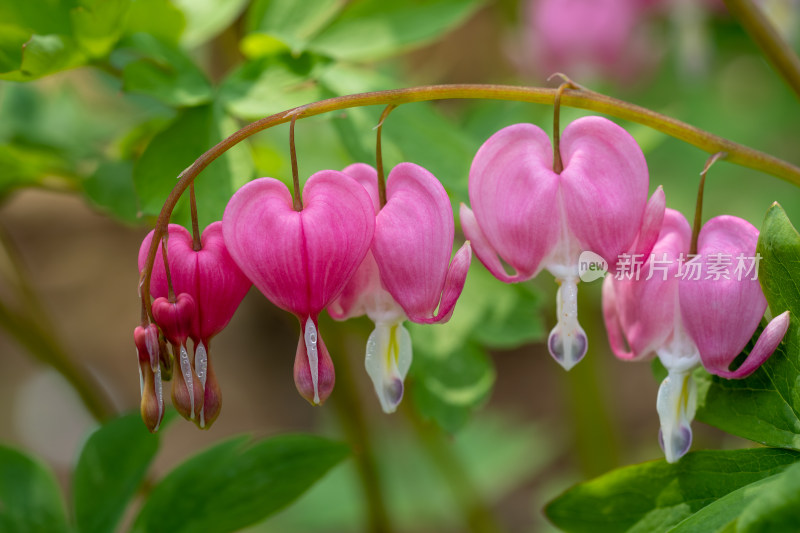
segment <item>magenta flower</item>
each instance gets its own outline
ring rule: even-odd
[[[190,419],[196,419],[201,428],[208,427],[218,416],[221,406],[221,395],[210,357],[210,340],[227,325],[250,287],[251,283],[230,256],[223,240],[221,222],[213,222],[202,233],[200,250],[194,250],[192,236],[184,227],[173,224],[168,225],[167,252],[173,289],[177,297],[173,302],[169,300],[167,279],[161,248],[156,255],[151,281],[151,296],[157,299],[153,302],[153,312],[155,320],[173,346],[182,379],[175,379],[173,383],[173,402],[180,413]],[[139,251],[139,270],[143,269],[153,235],[151,231],[145,238]],[[194,349],[191,357],[187,347],[187,338],[192,338]]]
[[[315,173],[308,179],[303,192],[303,210],[293,210],[291,193],[283,183],[271,178],[261,178],[248,183],[234,194],[227,206],[223,218],[223,232],[232,257],[260,291],[277,306],[296,315],[301,323],[301,333],[295,358],[294,371],[295,383],[301,395],[314,405],[322,404],[332,391],[335,379],[332,361],[318,330],[318,315],[341,291],[356,271],[368,251],[375,227],[374,211],[370,198],[363,188],[341,172],[326,170]]]
[[[646,255],[655,242],[663,213],[665,199],[660,187],[647,202],[649,179],[645,159],[637,143],[625,130],[608,120],[598,117],[584,117],[573,122],[563,131],[560,147],[564,170],[559,174],[553,172],[553,154],[549,139],[542,129],[530,124],[516,124],[498,131],[483,144],[473,160],[469,181],[469,195],[473,211],[462,204],[460,214],[464,231],[478,257],[491,273],[501,281],[512,283],[530,279],[544,268],[553,274],[560,286],[557,295],[558,321],[547,340],[550,353],[567,371],[586,354],[587,338],[578,321],[577,306],[578,260],[581,252],[587,250],[597,253],[613,268],[620,254],[631,251]],[[515,271],[511,275],[506,272],[501,259]]]
[[[710,219],[699,232],[697,256],[689,260],[688,256],[691,240],[691,231],[685,217],[676,211],[667,208],[659,238],[647,262],[629,279],[605,278],[603,289],[603,313],[612,349],[619,358],[626,360],[642,360],[657,354],[669,373],[659,389],[657,407],[661,421],[660,442],[668,462],[675,462],[690,448],[692,435],[690,425],[695,413],[696,387],[690,373],[700,362],[709,372],[725,378],[743,378],[755,371],[776,349],[790,324],[788,311],[774,318],[763,331],[749,355],[736,370],[729,367],[750,341],[768,305],[757,280],[757,229],[742,219],[730,215]]]
[[[366,314],[376,325],[367,342],[365,365],[384,412],[390,413],[395,411],[403,396],[403,382],[412,361],[411,338],[402,324],[405,319],[424,324],[441,323],[449,320],[463,288],[471,258],[470,244],[465,243],[450,262],[454,236],[454,223],[450,201],[441,183],[426,169],[411,163],[402,163],[393,168],[387,179],[387,203],[382,209],[379,205],[376,170],[365,164],[353,164],[342,171],[363,186],[370,195],[375,216],[375,231],[371,247],[356,273],[329,309],[331,316],[338,320]]]

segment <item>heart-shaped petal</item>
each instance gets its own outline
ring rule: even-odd
[[[560,147],[564,168],[561,174],[562,198],[569,229],[585,250],[591,250],[606,259],[611,266],[615,265],[619,255],[630,250],[642,225],[642,220],[648,193],[649,179],[647,165],[642,151],[636,142],[623,128],[602,117],[591,116],[581,118],[569,124],[562,134]]]
[[[697,280],[691,275],[680,280],[680,308],[686,329],[698,348],[703,364],[710,372],[722,375],[728,373],[729,366],[750,340],[766,310],[767,303],[759,283],[752,274],[745,275],[737,270],[740,260],[745,269],[755,260],[758,230],[747,221],[733,216],[719,216],[708,221],[699,233],[697,261],[701,266]]]
[[[401,163],[392,169],[387,180],[387,202],[377,215],[372,251],[379,268],[382,283],[412,321],[425,323],[446,321],[451,314],[465,281],[471,255],[468,244],[450,266],[454,232],[452,207],[443,186],[428,170],[412,163]]]
[[[514,282],[532,278],[542,267],[542,260],[549,255],[560,239],[560,223],[558,199],[559,178],[552,170],[552,149],[547,134],[533,124],[516,124],[502,129],[490,137],[477,152],[470,169],[469,194],[472,211],[462,207],[461,218],[466,238],[471,241],[474,251],[495,277],[506,282]],[[514,274],[508,275],[497,257],[497,254],[515,270]]]
[[[316,173],[308,179],[303,192],[303,211],[293,210],[291,195],[284,184],[272,178],[261,178],[250,182],[234,194],[226,208],[223,219],[223,235],[231,255],[238,265],[265,296],[278,306],[301,317],[315,316],[340,293],[365,256],[373,236],[375,219],[372,201],[363,187],[341,172],[327,170]]]
[[[192,326],[196,321],[196,305],[192,296],[187,293],[179,293],[175,302],[170,302],[167,298],[161,297],[156,299],[152,304],[153,317],[169,342],[176,346],[185,345],[187,339],[190,335],[192,331]]]
[[[222,223],[218,221],[207,226],[201,237],[201,250],[194,251],[191,234],[181,226],[174,224],[168,226],[167,250],[171,277],[175,293],[186,293],[191,295],[197,306],[191,337],[196,341],[207,342],[227,325],[252,284],[230,256],[223,240]],[[154,298],[167,297],[167,282],[161,248],[159,247],[153,269],[151,281],[151,294]],[[139,251],[139,270],[143,269],[153,234],[152,230],[145,238]]]

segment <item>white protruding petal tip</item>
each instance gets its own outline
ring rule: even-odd
[[[388,414],[395,412],[403,397],[404,389],[403,381],[409,369],[412,359],[411,340],[407,330],[399,322],[394,324],[378,323],[368,339],[366,352],[365,367],[372,381],[383,411]]]
[[[311,375],[314,392],[313,405],[320,405],[319,386],[318,347],[317,348],[318,334],[313,321],[310,316],[306,322],[304,330],[304,339]]]

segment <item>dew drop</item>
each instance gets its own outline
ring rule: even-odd
[[[318,390],[318,358],[317,335],[316,327],[309,316],[305,325],[304,338],[314,391],[314,399],[313,403],[318,405],[320,402]]]

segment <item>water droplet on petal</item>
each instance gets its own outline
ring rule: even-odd
[[[314,323],[310,317],[306,321],[304,331],[304,338],[311,375],[314,392],[313,402],[316,406],[320,404],[318,385],[319,377],[318,357],[317,336],[317,331]]]
[[[194,420],[195,405],[194,398],[193,377],[193,373],[187,350],[185,346],[181,345],[179,358],[181,373],[187,388],[190,401],[190,418]]]

